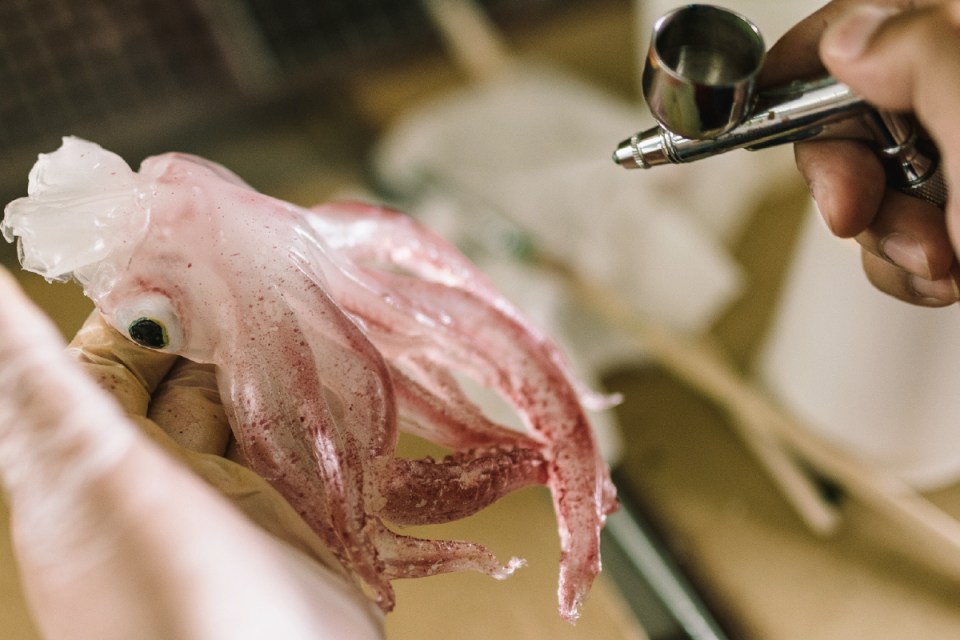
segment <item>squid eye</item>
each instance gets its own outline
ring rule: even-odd
[[[161,349],[167,347],[169,343],[169,338],[162,322],[154,319],[144,317],[136,320],[128,327],[128,332],[131,339],[141,345],[145,347],[156,349]]]
[[[183,344],[183,338],[181,324],[171,301],[163,294],[153,293],[140,296],[119,306],[113,311],[111,324],[137,344],[151,349],[177,352]]]

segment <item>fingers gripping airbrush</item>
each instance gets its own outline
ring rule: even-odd
[[[664,15],[655,23],[642,78],[643,95],[659,126],[640,132],[619,144],[612,157],[617,164],[629,169],[690,162],[740,148],[756,150],[815,137],[825,132],[832,124],[858,117],[873,136],[879,153],[886,163],[889,183],[898,190],[944,207],[947,193],[935,147],[918,139],[916,122],[909,116],[875,109],[844,85],[828,77],[758,92],[755,82],[764,61],[765,45],[759,29],[745,17],[726,9],[708,5],[687,5]]]

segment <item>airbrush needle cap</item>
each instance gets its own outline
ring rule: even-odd
[[[626,168],[640,168],[634,153],[635,146],[632,138],[623,141],[618,145],[613,154],[613,161],[617,164]]]

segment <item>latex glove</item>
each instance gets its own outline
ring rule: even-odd
[[[344,577],[333,570],[330,553],[277,493],[251,472],[219,456],[191,452],[166,435],[162,428],[146,418],[148,407],[176,436],[183,424],[193,422],[193,447],[220,451],[226,443],[223,417],[209,386],[209,371],[179,364],[172,358],[143,350],[117,336],[95,316],[80,333],[71,351],[120,401],[120,405],[101,390],[65,352],[54,327],[24,296],[12,277],[0,267],[0,480],[10,506],[14,545],[28,602],[42,635],[55,640],[270,638],[380,638],[381,617]]]
[[[943,168],[951,194],[960,193],[960,56],[960,2],[937,0],[834,0],[790,31],[771,49],[761,82],[770,85],[827,71],[881,109],[914,112],[942,153]],[[943,306],[960,300],[960,272],[956,256],[960,246],[960,201],[951,196],[946,215],[932,205],[884,187],[883,168],[859,127],[850,126],[840,129],[832,139],[819,139],[795,145],[797,163],[829,228],[840,237],[855,237],[861,246],[865,273],[876,287],[900,299],[925,306]]]

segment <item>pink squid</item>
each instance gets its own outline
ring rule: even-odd
[[[30,176],[29,195],[8,205],[2,227],[8,241],[17,237],[23,266],[52,279],[76,278],[109,323],[136,343],[216,366],[219,388],[244,462],[278,489],[331,549],[345,570],[386,612],[394,606],[391,580],[473,569],[503,579],[522,563],[513,558],[505,566],[481,545],[465,541],[433,540],[401,535],[386,525],[443,523],[472,514],[517,488],[544,483],[551,489],[561,540],[559,603],[561,615],[572,622],[600,567],[599,536],[607,514],[616,508],[615,492],[582,405],[604,403],[576,382],[563,355],[452,246],[404,214],[369,204],[342,203],[304,209],[259,193],[223,167],[197,157],[171,153],[146,159],[136,173],[119,157],[79,138],[66,138],[58,152],[41,155]],[[523,419],[525,432],[492,423],[461,387],[458,374],[497,391]],[[397,458],[394,453],[400,429],[451,449],[444,460]]]

